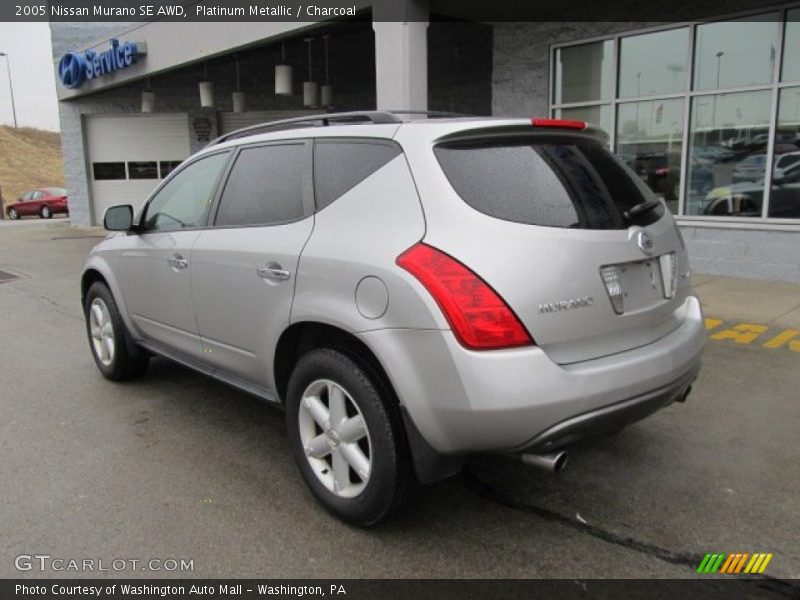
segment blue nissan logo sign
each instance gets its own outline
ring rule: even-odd
[[[106,75],[114,71],[129,67],[137,61],[137,57],[141,54],[135,42],[125,42],[121,44],[117,39],[111,39],[111,48],[102,52],[96,52],[90,49],[82,53],[70,52],[63,55],[59,62],[58,69],[58,76],[64,86],[70,89],[76,89],[82,86],[85,81]]]

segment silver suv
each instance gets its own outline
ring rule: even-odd
[[[685,245],[669,211],[627,167],[607,150],[602,134],[582,122],[541,119],[414,118],[378,111],[321,116],[259,125],[220,138],[169,174],[136,216],[130,205],[109,208],[103,222],[113,233],[90,252],[81,281],[89,343],[99,370],[117,382],[142,374],[152,354],[162,355],[285,408],[289,441],[302,476],[317,500],[336,516],[359,525],[375,524],[399,507],[413,482],[429,483],[458,472],[466,455],[505,452],[533,465],[556,471],[565,464],[565,447],[586,437],[611,433],[675,401],[684,401],[697,374],[705,335],[700,303],[691,290]]]

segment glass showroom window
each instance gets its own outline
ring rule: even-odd
[[[769,198],[768,217],[800,219],[800,86],[783,88],[780,93],[778,118],[773,150],[773,171]]]
[[[617,121],[616,142],[616,152],[647,184],[655,193],[663,197],[671,211],[677,212],[680,187],[680,170],[682,151],[684,99],[652,100],[619,104]]]
[[[618,35],[602,41],[559,47],[553,53],[554,81],[552,103],[553,116],[590,121],[608,131],[614,151],[666,202],[673,212],[693,217],[800,218],[800,21],[800,8],[794,6],[788,9],[708,23],[689,24],[661,30]]]
[[[766,151],[769,139],[771,90],[694,96],[692,100],[689,144],[691,160],[689,182],[686,192],[686,215],[761,217],[763,203],[763,182],[760,193],[753,190],[746,194],[739,194],[740,186],[763,180],[766,168]]]

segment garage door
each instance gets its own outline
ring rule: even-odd
[[[97,224],[101,223],[105,211],[108,207],[119,204],[132,204],[137,211],[156,185],[173,169],[190,154],[189,124],[187,113],[174,114],[108,116],[102,115],[86,116],[86,133],[94,219]]]
[[[228,134],[238,129],[276,120],[321,114],[319,110],[295,110],[293,111],[255,111],[239,113],[229,113],[223,112],[219,113],[218,126],[220,135]]]

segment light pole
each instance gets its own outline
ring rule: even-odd
[[[14,127],[16,128],[18,127],[17,118],[15,107],[12,78],[10,68],[10,59],[7,53],[3,52],[0,52],[0,57],[5,57],[6,60],[8,77],[12,108]]]

